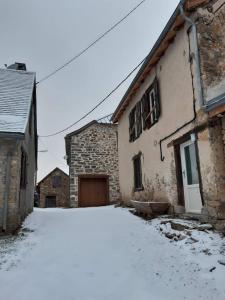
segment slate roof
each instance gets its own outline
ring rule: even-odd
[[[14,70],[6,69],[0,69],[0,132],[13,133],[25,133],[26,128],[29,116],[32,99],[32,97],[35,81],[35,73],[31,72]]]

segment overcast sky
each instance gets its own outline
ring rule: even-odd
[[[44,135],[52,133],[65,127],[74,122],[102,99],[148,54],[179,1],[175,0],[148,0],[112,32],[77,60],[51,78],[39,85],[37,89],[38,121],[38,135]],[[56,0],[0,0],[0,67],[17,61],[26,63],[28,70],[36,72],[37,81],[71,58],[130,11],[141,0],[66,0],[62,1]],[[64,135],[80,127],[91,120],[97,119],[113,112],[129,85],[131,78],[103,105],[90,116],[70,130],[55,137],[39,139],[39,150],[49,150],[45,153],[39,152],[38,169],[38,181],[56,166],[68,172],[68,168],[64,159],[65,151]]]

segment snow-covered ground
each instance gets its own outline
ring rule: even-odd
[[[162,218],[147,222],[133,215],[127,209],[108,207],[103,208],[73,209],[37,209],[28,217],[18,238],[14,239],[0,240],[0,299],[9,300],[76,300],[179,300],[184,299],[225,300],[225,266],[219,264],[217,260],[224,259],[225,241],[216,233],[192,230],[187,231],[187,236],[176,241],[165,236],[166,232],[177,232],[170,228],[170,223],[162,223]]]

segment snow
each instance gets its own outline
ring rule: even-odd
[[[24,121],[24,118],[23,117],[9,114],[0,114],[0,118],[1,122],[6,123],[6,124],[9,123],[16,123]]]
[[[27,119],[22,116],[18,116],[10,114],[0,114],[0,126],[1,130],[6,132],[7,131],[15,131],[20,129],[26,121],[26,120]]]
[[[26,220],[18,238],[0,239],[0,283],[1,299],[9,300],[13,299],[22,300],[71,300],[138,300],[179,300],[183,299],[192,300],[198,299],[220,300],[225,299],[225,266],[220,264],[218,260],[224,260],[225,240],[218,234],[211,231],[199,231],[192,229],[184,240],[176,241],[165,238],[163,231],[173,231],[168,224],[161,224],[163,219],[157,219],[147,222],[133,215],[126,209],[110,207],[74,209],[36,209]],[[187,242],[191,235],[199,241],[192,244]],[[202,251],[210,248],[210,255]]]
[[[35,74],[31,72],[27,72],[18,70],[4,69],[0,69],[0,131],[5,132],[24,133],[27,125],[31,104],[32,99],[32,95],[35,81]]]

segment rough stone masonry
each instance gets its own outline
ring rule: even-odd
[[[117,125],[105,123],[94,122],[83,130],[79,130],[71,134],[70,147],[70,164],[69,162],[70,170],[70,207],[78,207],[78,175],[93,175],[104,174],[109,176],[109,202],[114,203],[118,202],[120,198],[119,185],[118,157],[117,140]]]

